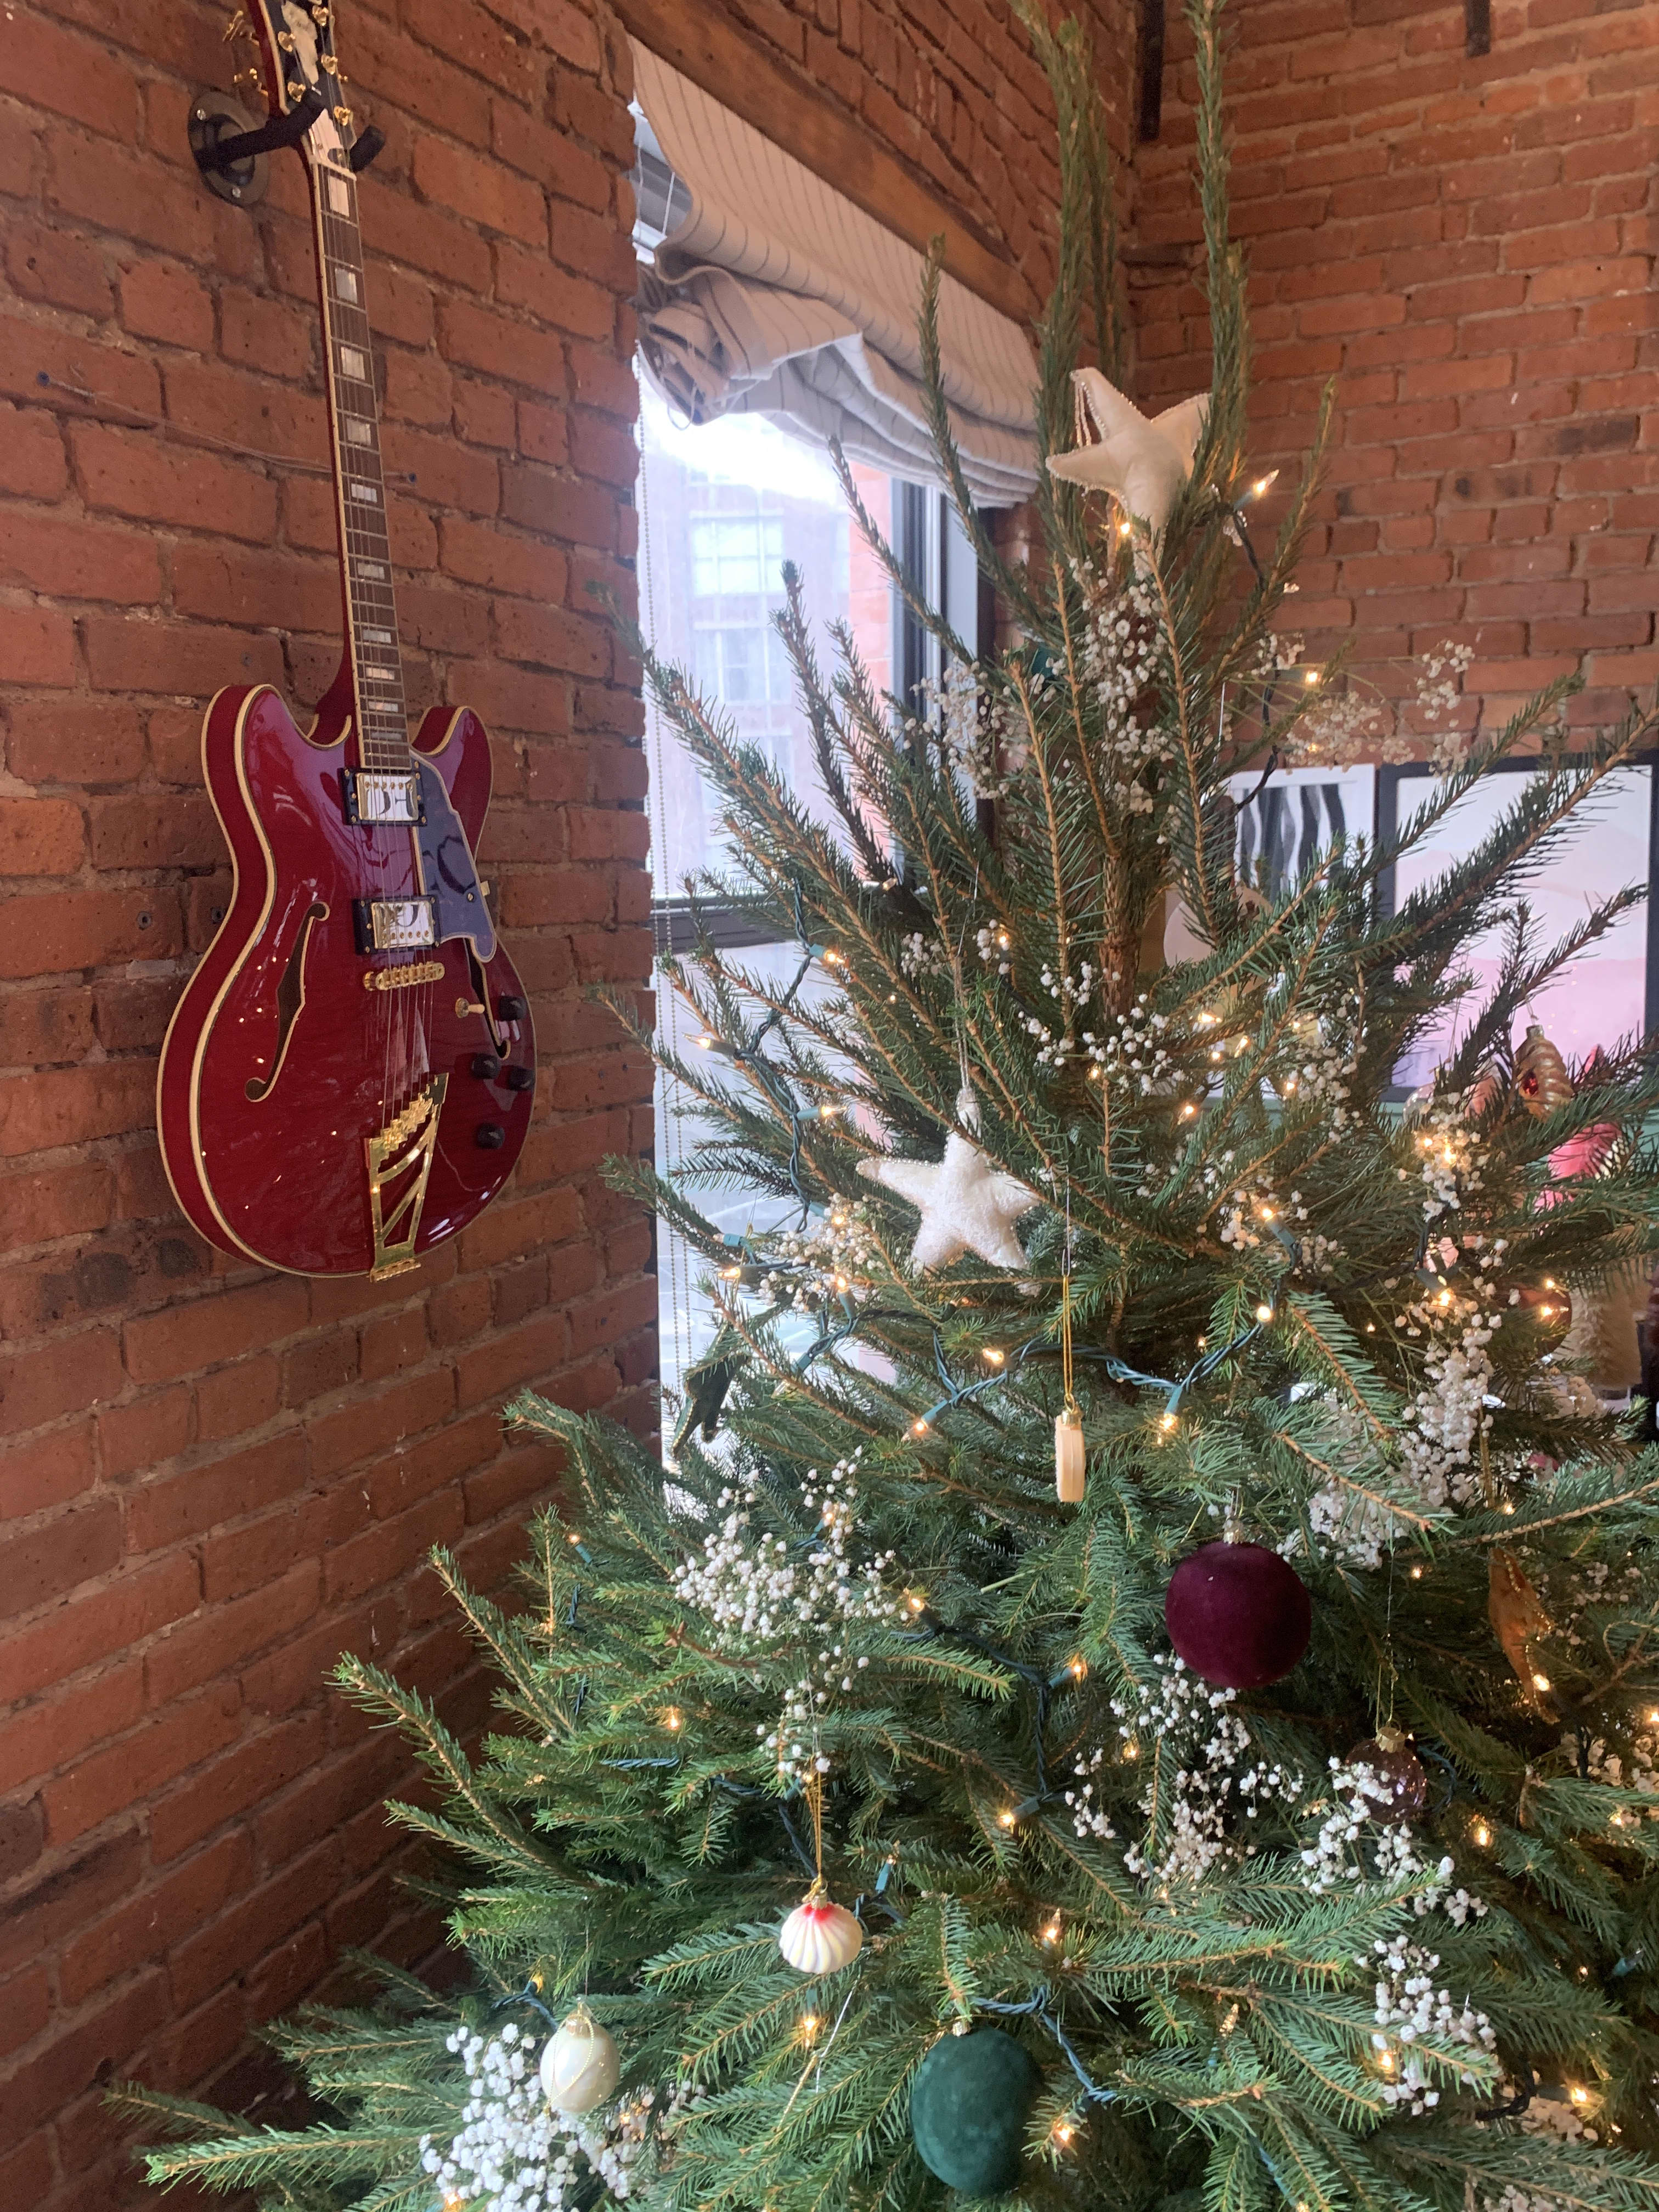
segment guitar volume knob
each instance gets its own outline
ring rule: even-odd
[[[498,998],[496,1007],[497,1018],[504,1022],[520,1022],[526,1017],[527,1008],[525,1000],[515,995],[507,994]]]
[[[489,1121],[478,1123],[475,1131],[475,1141],[478,1148],[490,1150],[500,1149],[505,1143],[505,1128],[500,1124]]]
[[[533,1086],[534,1078],[532,1071],[527,1066],[512,1065],[505,1069],[503,1078],[506,1085],[509,1090],[519,1092],[529,1091]]]
[[[501,1073],[501,1062],[498,1055],[489,1052],[479,1052],[472,1055],[471,1066],[473,1076],[480,1080],[493,1081]]]

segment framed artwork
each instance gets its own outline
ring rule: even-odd
[[[1539,992],[1516,1018],[1516,1041],[1530,1021],[1539,1023],[1569,1061],[1659,1027],[1659,908],[1651,894],[1659,843],[1656,839],[1656,756],[1648,756],[1610,774],[1577,812],[1567,837],[1528,883],[1522,896],[1534,914],[1540,950],[1554,944],[1599,900],[1631,882],[1650,885],[1650,898],[1615,920],[1606,934]],[[1387,915],[1476,848],[1519,793],[1519,779],[1540,774],[1535,760],[1505,761],[1480,780],[1419,845],[1381,879],[1382,910]],[[1378,773],[1377,835],[1389,839],[1435,789],[1434,771],[1425,763],[1382,767]],[[1403,1092],[1425,1080],[1471,1016],[1462,1012],[1415,1048],[1396,1072]],[[1472,1011],[1498,973],[1503,933],[1496,929],[1474,945],[1468,964],[1479,987],[1468,1003]]]
[[[1259,773],[1232,777],[1228,788],[1237,805],[1237,854],[1240,877],[1276,897],[1339,837],[1374,839],[1376,817],[1376,768],[1368,765],[1346,768],[1317,766],[1274,771],[1264,780]]]

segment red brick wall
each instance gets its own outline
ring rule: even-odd
[[[500,1577],[550,1460],[501,1437],[498,1403],[520,1381],[646,1423],[654,1352],[647,1230],[602,1188],[600,1157],[649,1144],[649,1075],[584,987],[647,976],[645,818],[635,678],[583,588],[590,577],[628,584],[633,546],[627,81],[586,4],[352,0],[337,27],[356,96],[390,142],[362,195],[391,471],[413,475],[390,502],[413,702],[470,702],[493,729],[497,793],[483,854],[535,1005],[544,1073],[531,1145],[504,1198],[413,1278],[382,1286],[283,1279],[214,1258],[177,1217],[151,1131],[155,1055],[167,1012],[228,890],[221,845],[199,779],[199,712],[218,684],[258,676],[310,702],[338,657],[338,603],[307,230],[297,162],[280,156],[265,206],[244,215],[198,185],[183,137],[189,88],[228,78],[220,9],[186,0],[21,0],[0,27],[0,867],[9,876],[0,957],[0,2198],[32,2207],[112,2206],[132,2187],[112,2179],[99,2084],[113,2071],[188,2088],[235,2053],[247,2027],[318,1982],[342,1943],[417,1941],[393,1897],[380,1796],[405,1778],[402,1753],[324,1688],[342,1646],[376,1655],[474,1725],[484,1689],[422,1557],[442,1540],[486,1583]]]
[[[398,1914],[380,1796],[409,1781],[398,1743],[365,1730],[324,1682],[340,1648],[373,1653],[475,1726],[486,1692],[422,1558],[441,1540],[486,1584],[507,1566],[550,1462],[501,1439],[497,1404],[520,1381],[647,1423],[654,1351],[647,1231],[602,1189],[600,1157],[649,1143],[649,1079],[584,987],[647,976],[645,825],[635,681],[583,588],[591,577],[632,587],[629,65],[592,0],[351,0],[337,33],[359,106],[390,141],[362,195],[390,469],[414,477],[392,501],[412,705],[469,701],[493,727],[497,793],[483,853],[534,1002],[544,1074],[532,1140],[508,1194],[417,1277],[374,1291],[228,1268],[190,1235],[170,1202],[150,1126],[155,1055],[168,1011],[228,890],[196,749],[201,706],[220,684],[261,677],[308,703],[333,671],[338,622],[308,247],[292,156],[251,216],[210,198],[188,164],[182,125],[191,87],[228,81],[219,9],[189,0],[17,0],[0,33],[0,863],[9,894],[0,968],[0,2197],[52,2212],[140,2202],[100,2102],[107,2078],[246,2089],[231,2064],[249,2027],[319,1984],[345,1942],[411,1951],[430,1931]],[[994,0],[817,7],[757,6],[757,45],[817,80],[1048,283],[1053,175],[1039,78]]]
[[[1252,0],[1230,11],[1236,229],[1249,246],[1257,357],[1254,414],[1260,459],[1292,462],[1308,438],[1323,380],[1338,378],[1335,447],[1296,613],[1316,659],[1352,629],[1357,662],[1383,687],[1400,688],[1387,662],[1451,636],[1476,649],[1466,690],[1484,695],[1489,720],[1551,675],[1582,669],[1589,688],[1569,710],[1575,721],[1606,721],[1657,676],[1654,549],[1659,526],[1659,304],[1654,285],[1659,144],[1659,8],[1634,0],[1493,0],[1492,53],[1468,58],[1458,0]],[[1138,157],[1136,245],[1179,253],[1199,236],[1191,183],[1192,45],[1173,6],[1162,137]],[[1139,267],[1132,292],[1144,398],[1166,400],[1207,381],[1206,331],[1189,258],[1186,267]]]

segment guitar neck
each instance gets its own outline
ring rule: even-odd
[[[331,162],[317,164],[311,172],[332,434],[337,514],[356,710],[356,747],[360,767],[397,774],[411,765],[390,553],[385,489],[355,176]]]

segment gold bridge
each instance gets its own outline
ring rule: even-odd
[[[365,990],[385,992],[413,988],[442,981],[446,971],[441,961],[422,961],[404,967],[366,972],[362,980]]]
[[[379,1281],[414,1270],[417,1264],[414,1249],[436,1143],[447,1076],[441,1073],[431,1077],[410,1103],[376,1135],[364,1139],[374,1247],[370,1280]],[[390,1186],[401,1182],[401,1194],[394,1197]]]

